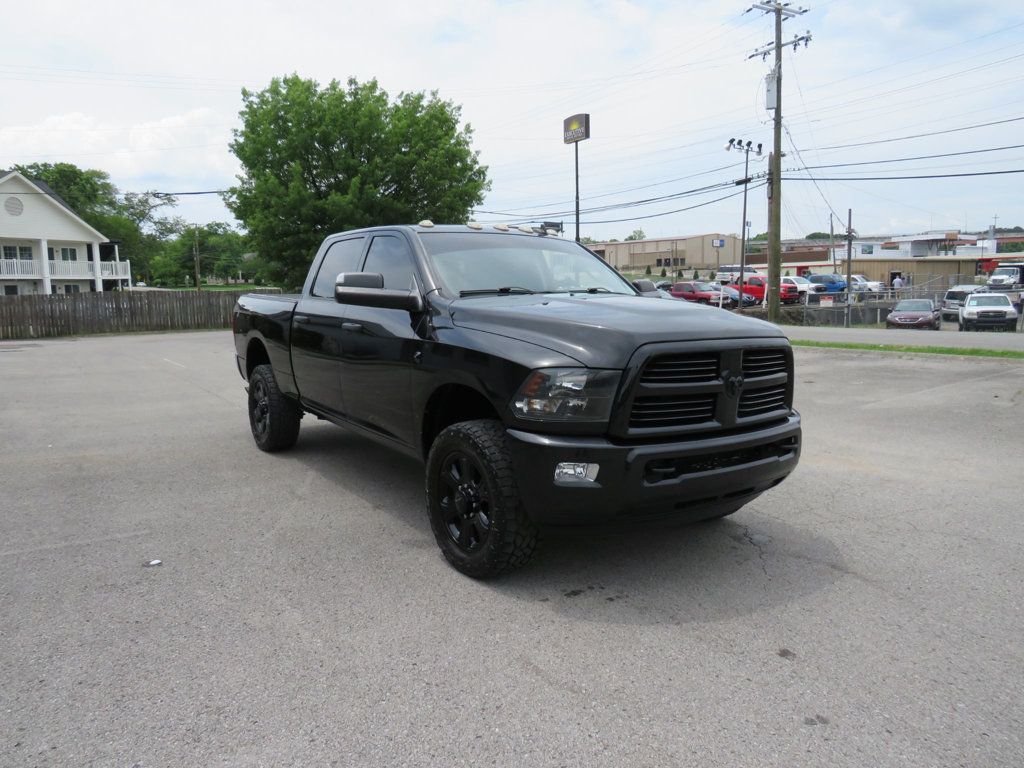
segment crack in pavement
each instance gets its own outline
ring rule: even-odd
[[[749,526],[743,524],[743,538],[753,547],[757,550],[759,562],[767,581],[763,586],[764,590],[767,592],[768,586],[767,582],[771,581],[771,577],[767,569],[764,549],[760,543],[756,541],[750,532]],[[770,537],[767,537],[770,543]]]

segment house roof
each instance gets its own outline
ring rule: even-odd
[[[15,169],[0,170],[0,183],[14,175],[39,189],[45,198],[62,208],[82,225],[100,237],[103,241],[107,241],[107,237],[87,222],[62,198],[47,184],[41,180],[31,179]]]

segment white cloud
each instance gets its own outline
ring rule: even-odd
[[[484,210],[565,211],[573,195],[572,150],[560,143],[561,118],[580,110],[592,113],[593,138],[580,147],[583,198],[633,187],[648,188],[582,202],[586,206],[653,196],[739,177],[735,168],[655,186],[740,160],[720,148],[733,135],[770,143],[770,115],[763,110],[764,63],[745,57],[771,37],[769,21],[732,4],[567,0],[561,3],[442,0],[435,2],[180,2],[172,6],[99,0],[86,15],[69,2],[17,4],[4,17],[9,27],[28,33],[8,36],[3,74],[7,91],[0,127],[0,164],[60,159],[106,169],[121,188],[207,189],[231,184],[238,167],[226,147],[240,105],[239,88],[262,88],[272,76],[294,72],[321,80],[376,77],[390,93],[431,88],[461,104],[495,184]],[[810,28],[814,39],[809,49],[786,53],[784,105],[790,131],[807,164],[834,164],[1018,143],[1019,123],[901,143],[816,152],[816,148],[1013,117],[1024,92],[1019,61],[989,64],[1019,51],[1024,19],[1017,3],[931,3],[867,1],[827,3],[787,25],[787,35]],[[862,231],[920,227],[923,208],[982,227],[996,211],[1005,222],[1024,223],[1024,212],[1006,177],[955,181],[821,184],[826,197],[841,212],[852,206]],[[736,199],[675,216],[589,227],[594,236],[619,236],[640,225],[650,234],[738,230],[741,203]],[[786,184],[787,234],[805,234],[799,229],[827,229],[828,207],[809,183]],[[706,197],[586,216],[584,220],[621,218],[683,207]],[[1007,153],[962,158],[973,168],[994,170],[1024,166]],[[216,197],[182,202],[193,218],[229,216]],[[755,232],[766,228],[763,190],[749,196]],[[829,170],[837,175],[876,167]],[[949,160],[916,163],[926,169]]]

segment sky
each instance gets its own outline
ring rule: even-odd
[[[772,40],[772,19],[740,3],[702,2],[431,0],[424,2],[223,1],[156,3],[50,1],[5,7],[5,42],[0,68],[0,169],[18,163],[63,161],[107,171],[121,191],[221,191],[235,182],[240,167],[228,148],[241,106],[240,90],[261,90],[274,77],[294,73],[320,81],[375,78],[389,94],[431,90],[458,105],[493,186],[473,217],[483,221],[556,220],[573,235],[574,149],[562,143],[562,120],[579,112],[591,114],[591,138],[579,145],[582,234],[598,240],[624,237],[639,228],[650,238],[741,231],[743,155],[723,149],[731,137],[764,144],[764,158],[751,154],[748,218],[752,234],[767,230],[766,195],[761,183],[772,138],[772,113],[765,109],[765,78],[771,63],[750,55]],[[783,71],[783,237],[829,230],[829,219],[852,212],[859,235],[963,229],[1024,225],[1024,173],[994,173],[1024,169],[1024,6],[1018,1],[831,0],[807,3],[808,12],[784,23],[783,40],[810,33],[810,45],[785,49]],[[175,213],[197,223],[235,220],[217,195],[182,197]],[[906,175],[944,178],[893,180]]]

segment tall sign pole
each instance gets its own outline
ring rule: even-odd
[[[774,41],[755,51],[749,58],[757,56],[767,59],[768,55],[774,54],[774,70],[769,74],[767,107],[774,110],[773,147],[769,163],[769,204],[768,315],[769,321],[776,322],[779,316],[781,269],[781,161],[783,154],[781,145],[782,129],[782,49],[788,45],[793,45],[794,49],[802,43],[806,45],[811,39],[810,33],[799,35],[784,43],[782,39],[782,26],[784,19],[796,17],[806,12],[804,8],[792,8],[790,4],[775,0],[771,2],[756,2],[749,9],[774,14]]]
[[[563,122],[563,144],[574,144],[575,170],[575,241],[580,243],[580,208],[579,185],[579,155],[578,150],[579,142],[590,138],[590,114],[582,113],[565,118]]]

